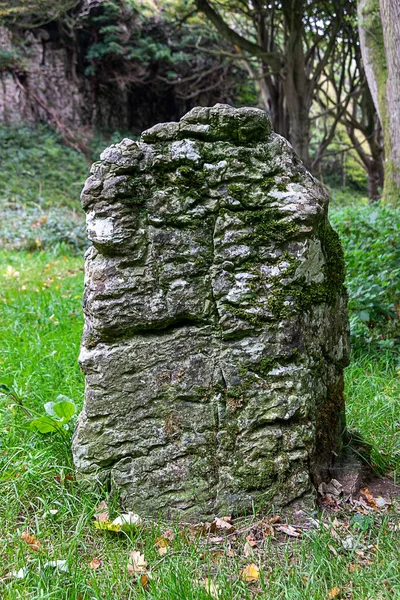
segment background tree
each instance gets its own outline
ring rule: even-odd
[[[398,203],[400,202],[400,95],[400,0],[358,0],[358,12],[361,48],[366,74],[373,99],[382,125],[384,141],[385,159],[385,172],[383,196],[384,201]]]
[[[210,0],[195,0],[199,10],[203,12],[223,37],[231,43],[236,50],[236,55],[258,61],[259,67],[257,76],[263,91],[264,104],[270,114],[275,130],[288,138],[305,164],[311,166],[309,150],[310,144],[310,110],[324,69],[331,57],[338,39],[342,36],[343,25],[354,10],[354,2],[345,0],[333,2],[326,1],[310,2],[303,0],[285,0],[266,3],[256,0],[252,2],[244,0],[227,0],[217,3]]]
[[[348,19],[343,28],[343,35],[336,45],[330,60],[326,66],[318,86],[315,103],[320,109],[319,113],[311,115],[314,121],[314,137],[322,129],[319,143],[313,157],[312,166],[322,177],[321,162],[325,157],[334,156],[338,153],[338,148],[329,147],[334,139],[337,124],[341,124],[341,133],[347,133],[347,139],[339,134],[342,171],[346,152],[351,152],[353,157],[366,172],[368,180],[368,196],[370,201],[377,201],[382,193],[384,174],[382,133],[378,117],[366,78],[362,60],[355,16],[354,20]],[[341,178],[345,177],[344,171]]]
[[[78,4],[79,0],[2,0],[0,3],[0,24],[8,25],[13,24],[25,28],[31,28],[39,26],[54,20]]]

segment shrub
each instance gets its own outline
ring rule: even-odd
[[[36,207],[24,207],[20,208],[11,205],[0,211],[0,248],[32,251],[42,249],[53,248],[60,244],[66,244],[72,251],[81,252],[89,245],[86,234],[83,210],[75,211],[65,208],[52,208],[46,211]]]
[[[343,242],[347,267],[347,284],[349,292],[349,302],[351,331],[354,342],[375,342],[382,346],[394,346],[399,335],[400,297],[400,246],[399,242],[400,224],[400,210],[379,205],[332,209],[330,214],[331,222],[338,232]]]

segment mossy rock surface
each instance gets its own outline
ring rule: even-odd
[[[342,248],[327,219],[328,198],[319,184],[304,168],[288,143],[273,133],[264,111],[218,105],[212,108],[195,108],[177,123],[160,124],[143,133],[139,143],[127,139],[107,149],[93,168],[82,195],[92,247],[86,255],[85,327],[80,360],[86,379],[86,397],[72,446],[79,477],[111,482],[127,508],[143,514],[161,514],[195,520],[229,512],[242,513],[255,507],[284,505],[301,498],[308,498],[339,447],[343,420],[343,370],[349,354],[347,305]]]

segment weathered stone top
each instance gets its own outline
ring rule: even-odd
[[[265,141],[272,131],[270,120],[265,112],[256,108],[242,108],[236,109],[224,104],[218,104],[211,108],[205,107],[196,107],[182,117],[179,123],[174,122],[158,124],[142,133],[141,140],[150,143],[161,141],[169,141],[185,139],[197,139],[205,141],[228,141],[235,144],[243,144]]]

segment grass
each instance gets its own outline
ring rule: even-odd
[[[155,541],[169,524],[147,524],[128,533],[114,534],[94,529],[93,518],[96,506],[107,495],[90,492],[70,478],[73,472],[69,441],[55,434],[43,436],[29,428],[30,415],[42,414],[44,403],[55,399],[58,394],[69,396],[81,407],[83,396],[83,380],[77,361],[82,324],[81,301],[83,282],[82,258],[69,254],[59,246],[57,252],[24,252],[4,251],[0,253],[0,371],[14,378],[13,397],[0,395],[0,488],[1,492],[0,513],[0,596],[6,600],[26,599],[91,600],[148,598],[154,600],[211,599],[202,581],[207,577],[219,587],[221,600],[263,598],[326,600],[330,597],[372,600],[400,598],[398,508],[363,516],[344,506],[334,515],[319,516],[319,528],[304,530],[300,538],[293,540],[284,535],[267,536],[255,515],[236,524],[242,533],[224,537],[221,544],[207,537],[193,537],[190,528],[172,524],[175,535],[170,554],[160,557]],[[396,356],[392,350],[358,350],[346,372],[348,420],[372,445],[372,458],[378,467],[397,471],[400,466],[399,386]],[[142,551],[152,571],[152,581],[144,588],[139,575],[130,577],[127,572],[128,553],[133,549]],[[260,578],[252,584],[242,581],[240,573],[251,561],[260,566]],[[20,538],[25,530],[41,542],[41,551],[35,552]],[[246,538],[250,534],[259,540],[250,557],[244,553]],[[68,572],[45,566],[47,561],[67,560]],[[350,550],[344,548],[343,541],[350,536],[359,545]],[[108,498],[112,516],[119,514],[116,498]],[[22,580],[8,575],[28,566],[26,575]],[[94,557],[102,561],[99,570],[92,570],[89,566]]]

